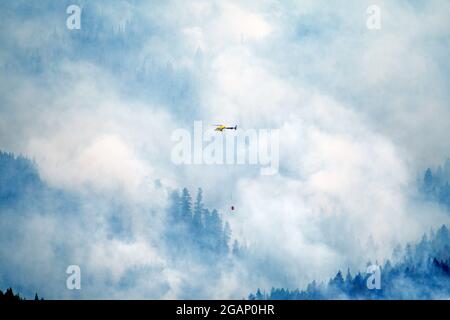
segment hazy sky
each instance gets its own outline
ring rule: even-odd
[[[421,233],[450,220],[440,208],[416,200],[417,179],[428,166],[435,167],[449,157],[450,97],[449,59],[450,3],[441,1],[282,1],[32,1],[3,1],[0,5],[0,149],[26,155],[36,160],[42,179],[55,187],[84,195],[95,194],[108,199],[118,194],[129,207],[128,216],[131,239],[109,238],[101,221],[109,216],[109,208],[100,208],[95,200],[88,201],[82,217],[61,218],[58,214],[3,219],[2,227],[17,230],[16,250],[9,263],[0,262],[0,270],[12,270],[21,264],[21,273],[10,281],[42,290],[48,297],[75,297],[64,289],[65,262],[50,246],[62,241],[71,258],[85,267],[93,284],[80,294],[90,297],[187,297],[182,284],[202,278],[188,278],[175,266],[168,265],[158,247],[159,232],[168,192],[175,187],[203,188],[207,206],[218,208],[230,223],[235,237],[252,247],[256,255],[273,262],[262,277],[252,277],[251,270],[228,269],[217,280],[224,290],[217,293],[205,283],[201,297],[241,297],[258,287],[302,285],[313,279],[326,279],[339,268],[364,267],[366,260],[388,258],[394,243],[417,239]],[[280,129],[280,169],[278,175],[260,176],[258,168],[245,166],[174,165],[171,160],[171,132],[180,128],[191,130],[195,119],[209,125],[222,122],[245,129]],[[82,7],[81,30],[66,29],[66,7],[72,3]],[[381,8],[381,30],[368,30],[366,9],[373,3]],[[124,290],[118,283],[131,268],[137,268],[136,281]],[[367,252],[366,243],[370,237],[376,243],[374,251]],[[229,214],[230,197],[237,209],[235,214]],[[158,281],[150,281],[156,272],[161,275]],[[155,213],[150,219],[143,206]],[[0,282],[6,286],[10,272]],[[10,254],[8,248],[1,248],[1,254]],[[69,237],[64,226],[74,229]]]

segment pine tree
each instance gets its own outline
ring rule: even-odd
[[[181,198],[181,219],[186,223],[192,222],[191,221],[192,217],[192,213],[191,208],[192,199],[189,192],[187,188],[183,188]]]
[[[264,298],[263,294],[262,294],[260,289],[258,287],[255,297],[256,300],[264,300]]]
[[[389,259],[387,259],[383,268],[384,274],[388,274],[390,273],[392,269],[392,265]]]
[[[200,235],[203,226],[202,221],[203,206],[202,199],[202,190],[203,189],[199,188],[197,194],[197,196],[196,201],[194,206],[193,223],[194,232],[196,235]]]
[[[352,286],[352,280],[353,282],[352,276],[350,272],[350,267],[349,269],[348,267],[347,272],[345,279],[345,291],[348,292],[351,290]]]
[[[228,222],[226,222],[224,228],[222,235],[222,243],[221,247],[222,251],[223,254],[227,254],[229,251],[229,243],[231,236],[231,229]]]
[[[241,252],[238,241],[236,240],[234,240],[232,250],[232,254],[236,257],[241,257]]]
[[[401,245],[399,244],[397,244],[394,249],[393,252],[392,256],[392,260],[396,263],[400,261],[403,255],[403,251]]]
[[[412,263],[413,259],[413,252],[412,247],[410,243],[408,243],[405,248],[405,262],[408,263]]]
[[[442,226],[438,231],[436,235],[436,239],[440,245],[444,245],[448,243],[450,239],[449,238],[449,232],[448,228],[444,225],[442,225]]]
[[[339,270],[335,277],[330,281],[330,285],[340,290],[343,290],[344,288],[344,280],[342,274],[343,273]]]
[[[213,249],[216,253],[220,253],[220,249],[222,237],[222,223],[219,215],[217,211],[217,210],[214,209],[211,214],[210,217],[208,231],[210,238],[211,244]]]
[[[424,191],[427,192],[431,192],[433,189],[434,181],[432,172],[430,168],[428,168],[425,173],[423,182],[424,184]]]
[[[180,197],[178,191],[173,191],[170,196],[170,201],[169,214],[170,220],[168,223],[170,224],[179,222],[181,217],[180,206]]]

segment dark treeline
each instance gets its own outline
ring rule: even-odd
[[[16,294],[14,293],[12,288],[8,288],[4,293],[1,289],[0,292],[0,302],[10,302],[17,301],[26,300],[18,294]],[[34,299],[35,300],[43,300],[43,298],[39,298],[38,294],[36,292]]]
[[[327,282],[318,283],[314,281],[307,286],[305,290],[290,290],[282,288],[272,288],[270,292],[263,292],[259,289],[248,296],[250,300],[278,299],[297,300],[322,299],[447,299],[450,295],[450,238],[448,228],[444,225],[437,232],[431,231],[428,235],[424,234],[422,240],[414,245],[408,244],[403,248],[399,245],[393,250],[392,260],[388,259],[380,268],[381,289],[368,289],[367,282],[372,273],[358,272],[353,276],[349,268],[344,276],[341,270]]]

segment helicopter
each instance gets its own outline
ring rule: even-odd
[[[236,125],[233,127],[229,127],[225,125],[220,124],[218,125],[213,125],[216,127],[215,130],[216,131],[224,132],[222,131],[226,130],[237,130],[237,125]]]

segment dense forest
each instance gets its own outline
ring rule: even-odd
[[[18,212],[25,212],[31,209],[36,212],[44,212],[53,211],[67,214],[78,210],[80,205],[78,197],[68,192],[50,187],[40,178],[37,167],[35,162],[21,155],[17,156],[13,154],[0,151],[0,209],[5,210],[14,210]]]
[[[0,152],[0,205],[6,206],[17,202],[18,199],[25,195],[31,197],[39,191],[43,192],[44,186],[39,177],[35,164],[26,158],[21,156],[17,157],[10,153]]]
[[[327,282],[312,282],[303,290],[297,289],[293,290],[272,288],[270,292],[263,292],[259,289],[247,297],[251,300],[278,299],[296,300],[309,299],[447,299],[450,295],[450,242],[449,231],[446,226],[442,226],[436,233],[432,231],[424,235],[421,241],[415,245],[407,244],[404,248],[397,246],[393,253],[392,258],[387,260],[380,268],[381,289],[368,289],[367,282],[372,273],[360,272],[352,274],[351,270],[347,270],[345,274],[339,270],[336,275]]]
[[[345,273],[339,270],[336,275],[326,282],[313,281],[303,290],[297,289],[291,290],[283,288],[272,288],[269,293],[257,288],[256,293],[252,293],[247,297],[251,300],[278,299],[298,300],[307,299],[448,299],[450,295],[450,235],[447,226],[443,225],[437,232],[431,231],[423,236],[420,242],[413,244],[409,243],[404,247],[397,245],[392,254],[391,259],[387,259],[379,268],[381,277],[381,289],[368,289],[367,282],[372,273],[358,271],[353,274],[349,268]],[[450,160],[447,160],[443,166],[439,166],[435,172],[428,168],[421,179],[419,185],[420,192],[428,201],[435,201],[450,208],[450,188],[448,180],[450,176]],[[368,266],[373,264],[368,262]]]
[[[167,208],[162,223],[163,227],[157,230],[157,234],[162,236],[162,253],[172,266],[189,265],[197,265],[206,268],[209,276],[213,279],[224,269],[241,250],[239,243],[231,240],[231,229],[228,223],[224,222],[219,212],[205,207],[203,201],[203,192],[200,187],[193,201],[188,189],[171,190]],[[128,241],[131,235],[127,233],[127,226],[129,219],[126,213],[127,207],[120,199],[103,198],[90,194],[88,198],[49,186],[39,175],[36,163],[28,158],[10,153],[0,152],[0,216],[16,219],[21,217],[43,216],[54,213],[70,219],[81,216],[84,203],[95,203],[96,207],[106,208],[111,211],[104,222],[108,225],[109,236]],[[4,275],[0,279],[0,285],[7,287],[15,285],[7,280],[8,276]],[[54,243],[52,249],[60,251],[60,244]],[[7,233],[0,240],[7,241]],[[121,282],[125,284],[129,280],[125,277]],[[148,208],[142,209],[148,212]]]
[[[205,208],[203,202],[203,191],[199,187],[194,203],[188,189],[184,188],[180,191],[172,189],[165,222],[165,242],[169,251],[177,257],[181,255],[191,256],[196,253],[213,260],[227,256],[229,253],[238,252],[239,244],[235,240],[231,245],[231,229],[228,223],[224,223],[218,211]],[[0,151],[0,208],[7,209],[33,206],[33,209],[49,210],[49,206],[62,212],[69,210],[75,211],[81,206],[80,199],[69,193],[49,187],[41,180],[35,163],[25,157],[3,152]],[[50,201],[43,201],[45,199]]]
[[[403,219],[416,222],[422,232],[430,230],[421,221],[437,228],[405,246],[407,231],[397,237],[402,243],[386,261],[380,259],[382,289],[367,290],[367,239],[357,222],[366,218],[359,206],[359,195],[370,195],[361,204],[366,213],[377,212],[369,204],[381,198],[374,191],[389,193],[391,184],[397,190],[397,172],[418,154],[445,150],[446,121],[433,123],[433,135],[407,146],[405,154],[396,155],[397,141],[431,125],[427,121],[438,113],[440,121],[449,118],[441,107],[447,103],[447,83],[443,82],[448,59],[439,42],[443,35],[408,31],[400,44],[420,49],[410,59],[395,59],[403,50],[389,52],[394,59],[380,59],[396,77],[379,77],[380,67],[368,68],[379,50],[372,51],[371,36],[344,43],[355,50],[348,50],[339,39],[359,39],[362,30],[348,26],[361,18],[332,10],[332,27],[316,16],[319,10],[313,6],[300,10],[268,3],[262,6],[227,4],[180,6],[170,2],[129,1],[106,4],[100,1],[78,0],[81,9],[81,29],[66,28],[67,6],[74,4],[72,0],[0,1],[0,14],[4,23],[0,64],[2,79],[2,147],[29,151],[58,170],[40,170],[37,163],[24,156],[0,151],[0,287],[0,299],[32,299],[36,291],[48,298],[161,298],[344,299],[449,298],[448,220],[436,222],[420,205],[428,201],[441,217],[450,211],[450,159],[440,166],[423,170],[413,187],[411,208],[424,218],[416,220],[408,211],[411,194],[400,193],[407,199]],[[193,121],[225,112],[241,127],[280,128],[288,139],[280,141],[287,154],[283,155],[279,184],[253,178],[251,171],[230,179],[240,191],[241,211],[231,219],[206,201],[210,188],[219,198],[222,184],[197,182],[213,179],[190,168],[172,170],[165,151],[171,129],[190,127]],[[343,198],[331,196],[330,214],[314,221],[298,219],[306,211],[316,211],[307,201],[322,195],[313,188],[305,201],[303,169],[319,159],[347,178],[339,165],[349,169],[349,177],[361,177],[360,194],[347,193]],[[83,291],[66,291],[66,266],[83,263]],[[103,150],[103,134],[117,141],[133,173],[129,174],[108,147]],[[109,182],[116,169],[139,190],[138,200],[127,198],[128,187]],[[368,157],[352,157],[357,165],[334,156],[344,154],[345,149],[329,148],[328,138]],[[115,169],[101,174],[107,176],[97,190],[98,176],[97,151]],[[433,6],[418,9],[407,2],[408,17],[435,17]],[[420,68],[415,82],[407,76],[421,58],[435,68]],[[388,216],[396,209],[392,196],[379,211]],[[380,104],[373,89],[374,83],[386,92],[386,103]],[[263,198],[273,206],[263,206],[257,199],[266,192],[276,200]],[[324,66],[336,66],[337,77],[330,79]],[[355,219],[347,221],[347,204],[353,207]],[[295,189],[287,198],[279,186]],[[89,178],[76,179],[86,166]],[[336,48],[311,55],[318,47]],[[409,92],[432,93],[419,99]],[[318,260],[320,272],[308,274]],[[380,112],[380,106],[387,106],[396,113]],[[348,52],[363,52],[361,61]],[[298,246],[296,231],[307,246]],[[295,156],[298,149],[305,150],[305,158]],[[317,174],[325,187],[334,186]],[[402,61],[394,70],[389,61]],[[189,190],[182,186],[199,183]],[[403,7],[392,6],[400,14]],[[279,225],[278,216],[287,218]],[[254,113],[261,105],[264,112]],[[435,103],[423,103],[428,97]],[[401,40],[402,32],[394,34]]]
[[[121,88],[124,94],[142,98],[159,103],[163,103],[170,108],[177,111],[188,111],[194,115],[196,111],[195,107],[198,98],[195,86],[195,73],[191,70],[184,66],[176,66],[165,54],[162,58],[158,52],[147,53],[138,60],[134,54],[136,47],[146,53],[145,43],[150,38],[170,36],[171,30],[162,28],[158,24],[163,22],[155,23],[153,31],[144,30],[140,25],[148,23],[148,17],[139,15],[131,19],[116,21],[108,19],[101,4],[86,1],[83,5],[83,28],[70,32],[65,28],[61,29],[59,25],[53,25],[49,22],[50,34],[44,37],[52,40],[52,45],[36,49],[18,50],[13,59],[8,59],[0,65],[0,70],[6,73],[23,73],[29,76],[38,76],[57,71],[57,61],[78,61],[89,62],[109,70],[122,77]],[[5,13],[16,14],[26,15],[29,9],[39,13],[42,7],[50,6],[55,10],[64,12],[67,7],[72,4],[69,0],[56,4],[52,1],[45,1],[36,5],[28,2],[25,6],[7,2],[1,3],[2,9]],[[199,48],[195,54],[195,62],[201,67],[202,53]]]
[[[450,177],[450,159],[447,159],[443,166],[438,166],[434,173],[433,170],[429,168],[426,171],[424,177],[422,181],[421,190],[428,200],[437,202],[445,206],[450,210],[450,183],[449,185]]]
[[[313,281],[304,290],[296,289],[272,288],[269,293],[260,289],[249,295],[248,299],[440,299],[450,297],[450,237],[448,227],[444,225],[436,231],[431,231],[423,236],[418,243],[396,247],[391,257],[380,266],[381,276],[381,289],[368,290],[367,281],[370,274],[363,271],[340,271],[328,281]],[[213,277],[235,261],[244,261],[249,250],[232,239],[231,229],[228,223],[224,222],[218,211],[206,208],[203,201],[203,191],[199,187],[194,200],[187,188],[180,190],[172,190],[164,222],[163,241],[167,257],[178,263],[185,262],[208,266],[209,276]],[[76,212],[80,206],[80,199],[63,191],[49,187],[40,178],[35,163],[27,158],[0,151],[0,211],[24,209],[31,204],[39,211],[56,210]],[[443,177],[443,173],[437,174],[428,169],[424,175],[420,189],[430,201],[437,201],[445,205],[449,204],[449,196],[442,190],[448,187],[448,183]],[[0,293],[0,298],[4,300],[17,300],[22,298],[10,289]],[[3,278],[3,285],[15,285],[5,283]]]
[[[181,192],[175,191],[171,194],[170,205],[168,212],[166,224],[166,243],[170,246],[170,250],[173,256],[179,257],[180,255],[197,256],[206,259],[210,262],[225,258],[230,254],[237,254],[240,250],[239,243],[235,240],[231,245],[231,228],[227,222],[223,222],[217,210],[210,210],[204,207],[202,197],[203,193],[201,188],[199,188],[194,203],[188,189],[184,188]]]

